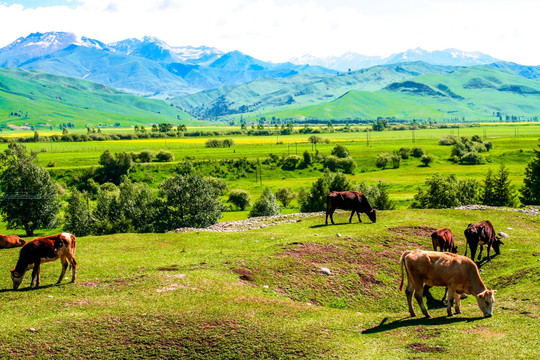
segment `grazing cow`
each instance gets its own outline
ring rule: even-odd
[[[452,305],[454,300],[456,314],[461,313],[460,304],[461,294],[473,294],[477,299],[478,305],[486,318],[492,316],[494,297],[496,290],[488,290],[481,279],[477,266],[473,261],[464,256],[450,253],[418,250],[410,250],[403,253],[400,258],[401,274],[400,292],[403,288],[404,268],[407,274],[408,284],[405,292],[411,317],[416,316],[412,304],[412,296],[414,295],[423,313],[427,318],[431,317],[428,313],[423,303],[423,285],[436,286],[446,286],[448,290],[448,303],[447,310],[448,316],[452,316]]]
[[[500,245],[505,244],[496,235],[490,220],[469,224],[464,233],[467,240],[466,246],[465,257],[467,254],[467,244],[471,250],[471,259],[474,261],[475,256],[478,244],[480,247],[480,252],[477,259],[480,261],[484,243],[487,245],[487,259],[490,260],[490,249],[492,246],[498,256],[500,253]]]
[[[26,242],[26,241],[20,238],[19,236],[15,235],[0,235],[0,248],[7,248],[20,247],[27,243]]]
[[[455,254],[457,253],[457,246],[455,246],[451,230],[445,228],[443,229],[439,229],[435,231],[431,234],[433,249],[435,252],[439,247],[441,252],[446,251],[451,252]]]
[[[351,224],[353,215],[356,212],[360,223],[361,222],[360,213],[364,213],[368,215],[369,219],[374,223],[376,222],[376,210],[371,207],[365,195],[359,192],[347,191],[338,192],[334,191],[327,195],[326,226],[328,223],[328,216],[330,215],[331,221],[334,225],[333,214],[336,209],[352,210],[349,221]]]
[[[27,243],[21,248],[19,258],[15,268],[11,270],[11,274],[14,290],[18,289],[22,281],[26,271],[33,268],[32,277],[30,288],[40,285],[40,264],[44,262],[48,262],[60,259],[62,264],[62,271],[58,280],[57,284],[61,282],[64,276],[69,263],[72,270],[72,277],[71,281],[74,282],[76,277],[76,261],[74,257],[75,251],[75,236],[69,233],[63,233],[59,234],[37,238]]]

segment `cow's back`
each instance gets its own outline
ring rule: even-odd
[[[459,279],[467,279],[469,271],[474,271],[475,264],[469,259],[463,256],[451,253],[431,251],[415,250],[409,253],[405,258],[405,264],[408,270],[415,279],[423,279],[423,282],[431,286],[445,286],[451,281],[462,281]]]
[[[357,208],[357,197],[356,193],[350,191],[346,191],[338,192],[334,191],[334,192],[329,193],[327,197],[328,205],[333,208],[336,209],[352,210]]]

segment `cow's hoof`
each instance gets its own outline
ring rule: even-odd
[[[416,314],[414,313],[410,313],[411,318],[412,317],[416,317]]]
[[[425,314],[425,318],[427,319],[431,319],[433,317],[431,315],[427,314]]]

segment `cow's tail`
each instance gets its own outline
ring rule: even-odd
[[[72,234],[70,234],[70,240],[71,238],[70,244],[68,248],[68,250],[70,254],[72,259],[74,259],[75,256],[76,240],[75,236]],[[73,268],[72,261],[69,261],[69,269],[71,270]]]
[[[410,253],[410,251],[406,251],[401,255],[400,260],[401,276],[401,280],[399,288],[400,293],[403,289],[404,281],[404,264],[406,256]]]

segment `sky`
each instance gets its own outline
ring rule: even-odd
[[[348,52],[370,55],[386,56],[417,47],[432,51],[454,48],[466,51],[479,51],[500,59],[527,65],[540,65],[540,49],[538,45],[540,0],[135,0],[0,0],[0,48],[33,32],[65,31],[109,43],[129,38],[156,37],[173,46],[211,46],[226,52],[236,50],[265,61],[282,62],[307,54],[319,57],[338,56]]]

